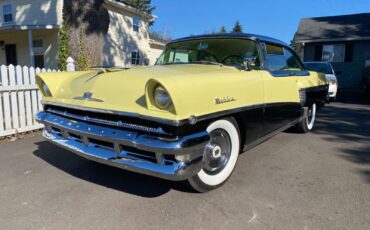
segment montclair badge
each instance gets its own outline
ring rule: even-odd
[[[236,99],[232,97],[225,97],[223,98],[217,98],[215,99],[215,103],[216,105],[221,104],[227,103],[230,102],[236,101]]]

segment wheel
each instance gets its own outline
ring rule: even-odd
[[[231,175],[235,167],[238,158],[240,147],[240,133],[236,121],[233,119],[222,119],[214,122],[208,126],[207,131],[210,135],[210,140],[204,150],[203,163],[203,167],[199,173],[188,180],[189,185],[198,192],[207,192],[223,185]]]
[[[301,121],[298,125],[299,131],[303,132],[301,133],[306,133],[310,132],[313,128],[315,122],[317,106],[316,107],[316,103],[313,103],[308,109],[307,111],[306,118]]]

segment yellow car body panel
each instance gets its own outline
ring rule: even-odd
[[[95,70],[79,72],[39,73],[37,81],[40,87],[43,81],[49,88],[53,97],[44,97],[44,101],[48,102],[106,110],[119,111],[172,120],[182,120],[194,116],[200,116],[241,107],[258,104],[282,102],[299,102],[299,89],[326,84],[325,78],[312,71],[309,76],[287,77],[273,77],[269,72],[261,70],[254,70],[248,71],[226,66],[191,64],[193,65],[168,65],[148,67],[140,67],[127,70],[110,72],[105,70]],[[168,91],[175,107],[173,111],[161,110],[147,103],[146,96],[146,85],[149,80],[155,80],[165,87]],[[86,92],[90,92],[99,101],[76,100]],[[218,104],[215,100],[227,100],[227,102]]]

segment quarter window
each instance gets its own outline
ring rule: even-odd
[[[137,51],[133,51],[131,54],[131,64],[134,65],[139,65],[140,63],[140,53]]]
[[[13,22],[13,14],[12,5],[10,4],[5,4],[7,5],[3,5],[3,16],[4,22]]]
[[[140,18],[136,17],[133,17],[133,31],[138,32],[140,31]]]

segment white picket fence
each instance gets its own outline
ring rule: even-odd
[[[36,122],[33,115],[42,109],[41,100],[41,94],[36,85],[35,78],[36,73],[41,72],[54,72],[57,70],[42,69],[24,66],[25,67],[9,65],[10,66],[1,65],[0,68],[0,137],[26,132],[42,128],[42,125]]]

